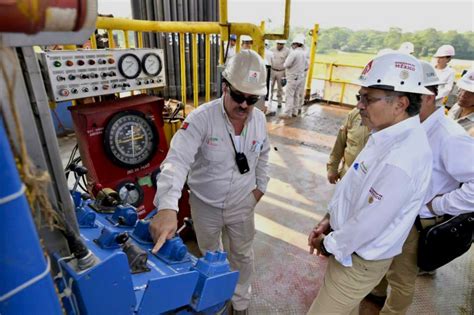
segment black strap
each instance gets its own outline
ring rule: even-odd
[[[229,133],[229,134],[233,148],[234,148],[234,152],[237,154],[238,153],[235,146],[231,133]]]
[[[423,230],[423,226],[422,226],[420,217],[421,216],[417,215],[415,221],[415,227],[417,228],[418,232],[421,232]]]

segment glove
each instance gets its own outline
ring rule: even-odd
[[[287,81],[286,77],[285,77],[281,79],[281,83],[282,87],[286,86],[287,82]]]

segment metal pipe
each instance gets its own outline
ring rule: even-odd
[[[315,56],[317,49],[317,45],[319,28],[319,24],[315,24],[313,29],[312,32],[312,39],[310,53],[310,57],[308,73],[306,78],[305,99],[309,99],[311,92],[311,88],[312,80],[314,65]]]
[[[109,48],[116,48],[115,43],[113,35],[113,31],[112,29],[108,29],[107,31],[108,37],[108,44]]]
[[[346,85],[345,83],[342,83],[341,92],[340,98],[339,102],[342,104],[343,104],[345,91]]]
[[[273,33],[264,34],[264,39],[273,40],[283,39],[287,39],[289,35],[290,23],[290,16],[291,0],[286,0],[285,3],[285,12],[284,25],[283,34],[279,34]]]
[[[211,61],[210,44],[210,34],[206,34],[205,37],[205,102],[209,102],[210,100],[210,89],[211,73],[211,69],[210,65]]]
[[[125,48],[130,48],[129,37],[129,32],[127,31],[125,31],[123,32],[124,36]]]
[[[227,0],[220,0],[219,3],[219,24],[222,26],[227,26],[228,22],[228,9]]]
[[[180,32],[179,36],[179,40],[180,58],[180,64],[181,84],[181,98],[183,105],[186,105],[186,85],[185,56],[185,37],[184,39],[185,34]]]
[[[90,38],[91,45],[91,49],[97,49],[97,43],[95,33],[93,33]]]
[[[118,29],[122,30],[146,32],[191,33],[202,33],[206,34],[219,33],[221,29],[218,22],[182,22],[160,21],[154,21],[134,20],[123,18],[114,18],[98,17],[97,20],[96,27],[99,29],[113,30]]]
[[[138,42],[138,48],[143,48],[143,34],[142,32],[138,32],[137,34]]]
[[[198,77],[198,53],[197,36],[196,34],[192,34],[192,49],[193,77],[193,97],[194,107],[197,108],[198,106],[198,96],[199,92]]]

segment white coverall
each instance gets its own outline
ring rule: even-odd
[[[287,84],[286,91],[286,105],[284,111],[284,115],[297,115],[300,108],[301,108],[302,102],[300,99],[304,89],[304,84],[306,64],[306,58],[305,51],[303,47],[299,47],[292,50],[286,60],[284,64],[286,71]]]
[[[273,55],[271,67],[271,96],[270,100],[273,100],[273,93],[276,82],[277,86],[277,94],[278,106],[281,106],[283,97],[283,88],[281,82],[285,75],[285,70],[284,63],[290,52],[290,51],[287,47],[283,47],[280,51],[275,47],[272,49]]]
[[[251,295],[251,276],[254,269],[253,240],[255,232],[254,221],[254,209],[256,201],[252,191],[256,188],[264,193],[269,179],[268,171],[269,146],[266,128],[266,120],[264,114],[256,108],[250,113],[240,137],[240,147],[236,141],[234,129],[225,111],[222,97],[200,106],[187,117],[179,131],[174,135],[166,158],[161,165],[161,172],[157,184],[157,191],[154,202],[157,209],[174,209],[178,211],[178,200],[183,186],[186,180],[191,192],[190,201],[193,220],[199,247],[203,254],[207,251],[221,250],[221,233],[224,229],[230,241],[230,248],[226,249],[231,267],[240,271],[238,284],[232,300],[234,309],[241,310],[248,308]],[[233,135],[238,151],[244,153],[247,158],[250,171],[244,174],[240,173],[236,165],[235,154],[230,135]]]
[[[436,97],[436,102],[437,106],[441,106],[444,105],[445,99],[447,97],[448,97],[452,90],[454,85],[455,77],[455,72],[451,67],[447,66],[443,69],[437,69],[435,68],[436,73],[441,83],[441,84],[438,85],[438,93]]]

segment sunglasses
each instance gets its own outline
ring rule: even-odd
[[[380,101],[380,100],[391,99],[394,97],[392,96],[386,96],[382,97],[374,98],[367,97],[367,95],[364,95],[356,94],[356,98],[357,102],[360,102],[366,106],[367,106],[373,103]]]
[[[232,88],[229,84],[230,95],[231,97],[236,103],[241,104],[245,101],[247,105],[251,106],[252,105],[259,101],[260,97],[261,96],[255,96],[255,95],[247,97],[240,93],[232,89]]]

